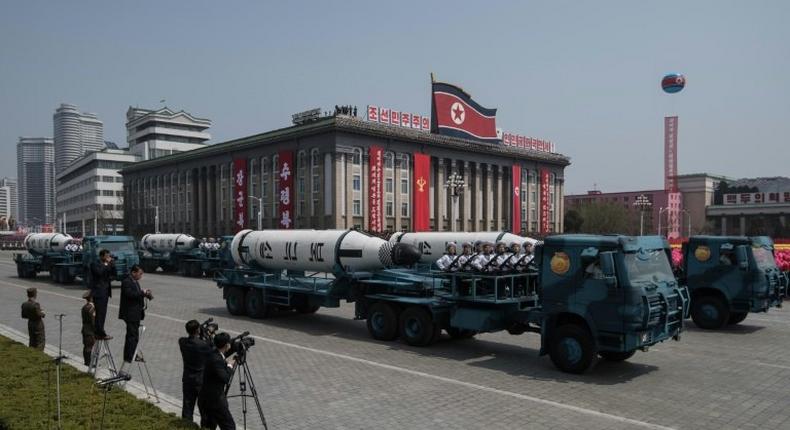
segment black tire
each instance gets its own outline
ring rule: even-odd
[[[425,346],[429,345],[437,339],[437,327],[434,323],[431,315],[425,308],[418,306],[411,306],[404,311],[400,316],[399,326],[400,336],[403,341],[412,346]]]
[[[321,307],[317,305],[301,304],[303,305],[298,305],[294,307],[295,311],[300,314],[313,314],[317,312],[320,308]]]
[[[398,337],[399,323],[398,314],[396,308],[389,304],[382,302],[377,302],[372,305],[368,311],[367,326],[369,333],[374,339],[386,341],[392,341]]]
[[[60,276],[60,271],[56,266],[52,266],[49,272],[51,280],[56,283],[59,284],[61,283]]]
[[[745,320],[748,315],[748,312],[731,312],[727,324],[730,325],[735,325],[740,323]]]
[[[455,340],[460,340],[469,339],[473,338],[477,333],[471,330],[461,329],[453,327],[446,328],[446,330],[450,337]]]
[[[239,287],[226,287],[230,289],[229,290],[226,297],[226,306],[229,313],[237,316],[246,314],[245,303],[245,296],[246,291]]]
[[[627,360],[633,356],[636,352],[636,350],[631,350],[633,351],[623,352],[603,351],[599,351],[598,354],[600,357],[607,361],[616,362],[621,362]]]
[[[580,326],[571,324],[558,327],[554,330],[549,341],[549,352],[552,363],[559,369],[564,372],[576,374],[584,373],[590,366],[596,354],[594,342],[588,330]]]
[[[33,279],[35,279],[37,276],[35,269],[31,269],[27,271],[26,278]]]
[[[63,279],[63,283],[66,284],[71,284],[74,282],[75,278],[73,275],[65,274],[64,272]]]
[[[692,300],[691,318],[696,325],[700,328],[710,330],[720,329],[726,325],[730,317],[730,312],[728,307],[721,298],[714,296],[702,296]]]
[[[17,264],[17,270],[18,278],[22,279],[25,278],[25,270],[24,270],[22,265],[21,264]]]
[[[263,291],[259,289],[253,289],[248,291],[245,297],[244,304],[245,310],[248,316],[258,319],[264,319],[270,316],[272,312],[272,306],[264,301]]]

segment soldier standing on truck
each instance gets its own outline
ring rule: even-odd
[[[459,267],[461,271],[467,271],[471,270],[470,265],[472,257],[473,257],[472,252],[473,246],[471,242],[464,242],[462,245],[462,253],[459,258]]]
[[[473,268],[480,272],[490,272],[492,271],[491,267],[493,263],[494,256],[493,251],[493,243],[485,241],[481,243],[482,248],[482,252],[475,257],[471,264]]]
[[[454,272],[459,270],[460,266],[459,261],[460,257],[456,253],[456,246],[455,242],[449,242],[446,246],[446,251],[444,254],[436,263],[437,266],[440,270],[448,272]]]
[[[93,347],[95,343],[95,330],[94,326],[95,322],[96,311],[90,291],[88,291],[83,294],[83,298],[87,301],[81,310],[82,328],[81,332],[83,340],[83,352],[84,362],[86,366],[89,366]]]
[[[28,320],[29,347],[43,350],[45,346],[45,327],[43,321],[45,314],[41,308],[40,304],[36,301],[37,295],[37,288],[27,288],[27,294],[28,300],[21,305],[21,317]]]

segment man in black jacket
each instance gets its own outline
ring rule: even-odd
[[[140,286],[139,281],[142,277],[143,271],[139,265],[133,265],[128,276],[122,281],[122,293],[119,310],[119,319],[123,320],[126,324],[126,332],[123,355],[124,361],[119,372],[123,372],[125,367],[130,366],[134,359],[139,339],[139,331],[141,322],[144,318],[145,300],[154,298],[150,289],[143,290]]]
[[[183,361],[182,388],[183,397],[182,408],[182,418],[191,422],[193,421],[194,408],[203,383],[205,363],[208,356],[213,351],[208,342],[202,340],[199,336],[200,323],[196,320],[189,320],[185,326],[188,336],[179,339],[179,345]],[[202,405],[198,405],[201,416],[201,424],[206,423],[207,416],[202,407]]]
[[[108,250],[102,249],[99,253],[99,261],[91,264],[91,282],[89,286],[91,290],[91,295],[94,301],[94,305],[96,309],[95,328],[96,339],[112,339],[106,333],[104,328],[108,303],[111,293],[111,279],[115,272],[115,268],[112,256]]]
[[[224,387],[230,382],[232,368],[235,361],[232,357],[226,362],[224,354],[230,350],[230,336],[225,332],[217,334],[214,338],[215,349],[208,355],[205,366],[203,384],[200,391],[199,400],[209,421],[203,427],[215,429],[218,424],[221,430],[231,430],[236,428],[233,418],[229,411]]]

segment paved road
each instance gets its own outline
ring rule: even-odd
[[[212,282],[167,275],[146,275],[142,283],[156,292],[145,321],[148,328],[144,348],[158,390],[179,399],[181,363],[176,339],[183,334],[185,320],[213,317],[223,329],[237,333],[248,329],[257,339],[249,359],[270,429],[334,428],[341,429],[390,428],[585,429],[628,429],[641,428],[716,429],[729,428],[790,429],[790,338],[790,311],[781,309],[750,317],[742,324],[724,332],[705,332],[689,326],[681,342],[664,343],[621,364],[600,362],[587,375],[573,376],[556,371],[547,358],[537,356],[538,336],[532,335],[485,334],[467,342],[444,339],[430,348],[416,348],[397,342],[379,342],[369,338],[363,321],[353,321],[353,305],[323,310],[314,315],[285,314],[264,321],[230,316],[225,309],[220,292]],[[53,285],[47,279],[19,280],[7,253],[0,253],[0,323],[24,332],[26,324],[18,317],[25,287],[38,286],[42,305],[49,314],[64,313],[64,348],[75,355],[80,353],[79,318],[81,287]],[[116,337],[112,342],[117,360],[121,357],[123,325],[117,318],[118,297],[111,299],[108,332]],[[57,343],[57,323],[47,319],[47,342]],[[238,400],[231,400],[233,414],[241,423],[241,409]],[[260,428],[255,413],[250,428]]]

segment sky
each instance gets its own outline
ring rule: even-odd
[[[157,109],[164,98],[168,107],[212,119],[212,142],[219,142],[290,125],[290,114],[310,108],[374,104],[425,115],[430,111],[430,72],[440,80],[460,85],[485,107],[498,108],[497,127],[512,132],[550,140],[573,162],[565,171],[566,195],[590,190],[621,191],[663,188],[663,116],[679,115],[678,170],[680,174],[705,172],[733,177],[790,176],[790,25],[790,1],[515,1],[283,2],[143,1],[133,2],[28,0],[0,4],[0,151],[13,156],[0,157],[0,176],[16,177],[15,147],[19,136],[53,136],[52,115],[61,102],[75,104],[83,111],[96,113],[104,123],[105,138],[125,146],[125,113],[129,106]],[[660,78],[669,71],[685,74],[688,86],[674,96],[661,92]]]

